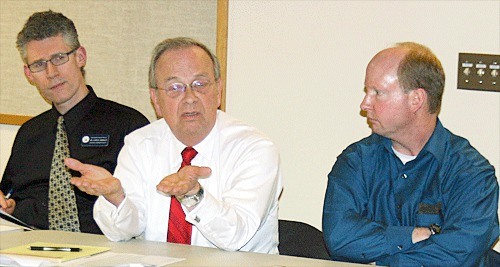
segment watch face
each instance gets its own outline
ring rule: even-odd
[[[197,195],[193,195],[195,196],[185,197],[181,201],[183,205],[189,208],[195,205],[199,202],[199,199]]]
[[[204,190],[201,186],[200,189],[196,194],[189,196],[184,196],[181,200],[180,202],[185,206],[189,208],[194,206],[198,204],[201,200],[203,198],[204,192]]]

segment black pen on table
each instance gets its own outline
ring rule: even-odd
[[[30,250],[41,251],[50,251],[69,252],[77,252],[81,251],[81,248],[73,247],[61,247],[43,246],[30,246]]]

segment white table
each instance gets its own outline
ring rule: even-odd
[[[108,240],[105,236],[101,235],[45,230],[39,230],[35,231],[28,231],[6,232],[0,233],[0,249],[4,249],[34,242],[69,243],[71,244],[110,247],[112,252],[123,253],[128,253],[148,255],[157,255],[178,258],[184,258],[186,259],[168,266],[274,266],[366,266],[366,265],[329,261],[312,259],[280,255],[273,255],[257,253],[243,252],[229,252],[218,249],[195,246],[141,240],[135,239],[125,242],[113,242]]]

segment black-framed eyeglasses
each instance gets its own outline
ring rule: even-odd
[[[204,79],[198,79],[196,80],[195,80],[189,84],[181,83],[179,82],[168,84],[163,88],[158,87],[154,88],[157,89],[164,90],[169,96],[174,97],[178,96],[185,92],[189,86],[193,91],[203,94],[205,94],[212,83],[210,80]]]
[[[69,55],[76,51],[79,47],[76,48],[66,53],[60,53],[53,56],[48,60],[40,60],[28,65],[29,70],[33,73],[39,72],[44,70],[47,69],[47,65],[49,61],[55,66],[58,66],[67,63],[69,60]]]

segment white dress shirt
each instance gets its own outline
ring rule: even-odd
[[[278,197],[282,190],[282,182],[279,153],[273,142],[256,129],[234,119],[222,111],[218,111],[215,126],[207,137],[194,147],[198,152],[191,165],[211,167],[212,172],[210,177],[198,180],[204,189],[204,199],[190,212],[183,206],[187,219],[193,226],[191,244],[208,247],[216,247],[231,251],[247,251],[278,254]],[[173,134],[163,118],[131,133],[125,139],[125,144],[118,157],[118,165],[113,176],[121,180],[126,196],[118,208],[100,196],[94,207],[94,217],[101,230],[110,240],[117,241],[126,240],[140,236],[148,240],[166,242],[169,216],[170,196],[156,191],[156,185],[165,177],[178,171],[182,161],[181,152],[185,147]]]

